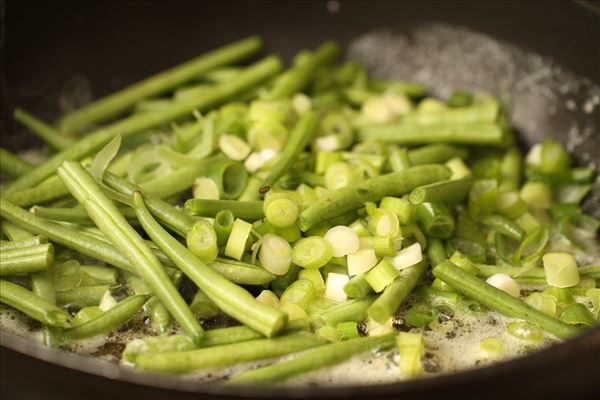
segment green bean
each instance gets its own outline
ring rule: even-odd
[[[427,125],[422,125],[407,122],[394,125],[377,125],[360,127],[357,132],[357,140],[371,140],[394,143],[402,145],[413,145],[443,142],[472,145],[503,146],[507,140],[504,130],[500,127],[494,124],[489,123],[477,122],[458,124],[443,123]]]
[[[145,303],[144,308],[152,326],[162,334],[167,333],[171,326],[171,315],[165,306],[164,306],[156,296],[151,298]],[[141,278],[129,273],[123,273],[128,286],[131,288],[136,295],[153,294],[150,288]]]
[[[521,185],[522,165],[522,156],[517,148],[512,148],[506,152],[502,159],[500,166],[501,181],[499,187],[499,191],[515,191],[519,189]]]
[[[287,141],[284,149],[277,164],[272,168],[267,176],[262,183],[261,193],[266,193],[274,183],[276,183],[281,177],[287,173],[297,159],[300,154],[308,144],[312,138],[317,124],[317,115],[310,110],[301,117],[292,131]]]
[[[134,229],[130,226],[114,204],[102,191],[90,175],[76,162],[65,161],[57,172],[69,190],[79,202],[83,204],[88,214],[100,229],[120,252],[125,254],[134,267],[138,275],[147,283],[188,335],[197,343],[201,342],[203,335],[203,331],[160,263],[149,247]]]
[[[463,91],[454,91],[446,101],[447,105],[451,107],[465,107],[470,106],[473,102],[473,97],[471,93]]]
[[[194,222],[187,214],[155,196],[149,194],[145,194],[144,198],[147,206],[155,217],[159,219],[164,224],[182,237],[186,237],[188,232],[192,229]],[[132,183],[106,171],[103,176],[103,181],[107,186],[125,196],[132,197],[134,192],[141,189]]]
[[[67,291],[60,292],[56,291],[56,299],[57,303],[66,307],[80,309],[89,306],[98,306],[106,292],[111,290],[109,285],[98,285],[96,286],[76,287]]]
[[[180,168],[150,180],[140,183],[139,186],[143,191],[153,195],[158,198],[166,198],[191,188],[196,178],[201,175],[207,174],[212,164],[223,158],[217,156],[200,160],[191,165]]]
[[[144,229],[152,239],[199,288],[209,296],[222,311],[270,338],[283,328],[286,322],[286,315],[273,307],[260,303],[249,293],[244,289],[227,280],[221,275],[208,267],[196,257],[184,246],[166,232],[153,218],[144,204],[141,194],[137,192],[134,196],[138,217]]]
[[[497,181],[494,179],[488,179],[486,180],[477,180],[472,185],[469,193],[468,206],[469,215],[473,218],[493,213],[497,206]]]
[[[366,202],[373,201],[378,201],[387,196],[399,196],[419,186],[450,178],[450,172],[445,166],[437,165],[425,165],[410,168],[403,171],[395,172],[375,177],[355,185],[333,190],[304,210],[299,217],[299,226],[302,231],[306,231],[317,223],[339,216],[349,211],[363,207]]]
[[[30,209],[36,216],[52,220],[58,221],[78,223],[91,223],[91,220],[83,207],[79,206],[70,208],[46,207],[35,206]],[[137,223],[133,210],[127,208],[121,207],[120,210],[124,217],[133,224]]]
[[[67,342],[94,336],[104,333],[119,327],[127,322],[137,313],[150,297],[149,295],[135,295],[127,298],[121,301],[103,313],[84,322],[63,331],[63,340]]]
[[[281,68],[281,61],[274,57],[269,57],[245,70],[236,80],[217,86],[207,95],[178,102],[168,109],[160,112],[136,114],[93,132],[77,143],[53,156],[30,172],[18,178],[5,188],[4,194],[8,194],[34,186],[55,172],[58,167],[66,160],[79,160],[94,153],[105,145],[116,135],[128,136],[185,116],[193,110],[204,111],[265,80],[277,73]]]
[[[14,241],[18,240],[27,239],[34,235],[29,231],[20,226],[9,221],[3,221],[1,226],[2,230],[8,238],[9,240]],[[1,196],[0,200],[2,200]]]
[[[416,286],[418,282],[424,274],[428,263],[424,260],[413,266],[403,269],[399,271],[399,277],[395,279],[373,303],[369,308],[367,312],[369,316],[377,322],[383,324],[393,315],[403,302]]]
[[[465,179],[447,180],[433,183],[415,188],[410,192],[409,199],[412,204],[419,204],[425,202],[435,202],[449,204],[453,204],[461,202],[466,198],[469,192],[472,182],[471,178],[463,178]]]
[[[8,305],[22,312],[30,317],[47,325],[55,327],[66,328],[70,326],[70,315],[50,302],[45,300],[32,292],[16,284],[4,280],[0,280],[0,302]]]
[[[240,218],[246,221],[251,222],[261,219],[264,217],[262,201],[245,201],[223,200],[195,199],[191,199],[186,201],[184,208],[186,213],[194,216],[209,217],[214,218],[219,211],[224,210],[228,210],[232,212],[236,218]]]
[[[18,177],[32,170],[34,166],[2,147],[0,147],[0,172],[1,172],[13,177]]]
[[[440,239],[434,238],[430,238],[427,249],[427,254],[430,261],[432,267],[437,265],[447,260],[445,249]]]
[[[426,203],[419,203],[416,207],[416,213],[419,224],[428,236],[436,238],[448,239],[452,234],[455,228],[455,222],[448,208],[444,204],[440,203],[424,202]]]
[[[33,132],[52,148],[58,150],[63,150],[68,148],[76,142],[69,137],[64,135],[45,122],[39,119],[22,109],[16,108],[14,114],[14,118],[23,125],[30,129]]]
[[[227,242],[232,229],[235,218],[234,214],[229,210],[220,210],[215,216],[213,225],[217,236],[217,241],[219,246],[225,246]]]
[[[196,347],[188,337],[175,335],[173,336],[149,337],[137,339],[129,342],[123,354],[123,359],[133,363],[139,354],[154,354],[166,352],[192,350]],[[245,326],[236,326],[232,327],[214,329],[206,331],[205,339],[202,344],[203,348],[250,341],[264,338],[261,334]],[[295,320],[289,322],[283,332],[290,333],[309,330],[309,326],[306,320]]]
[[[46,237],[41,235],[33,236],[25,238],[19,240],[11,241],[3,241],[5,240],[0,241],[0,251],[4,251],[9,250],[20,248],[25,248],[29,247],[49,243]]]
[[[219,313],[219,309],[216,305],[202,290],[198,290],[195,295],[190,304],[190,308],[194,314],[202,319],[206,319],[216,317]]]
[[[354,276],[344,287],[344,291],[348,297],[355,299],[362,299],[374,293],[371,287],[365,278],[365,273],[358,275]]]
[[[369,308],[373,303],[375,299],[375,296],[369,296],[362,299],[354,299],[343,302],[333,306],[321,312],[316,315],[317,319],[320,319],[328,325],[332,326],[336,326],[338,323],[352,321],[358,322],[362,321],[365,317]]]
[[[512,296],[505,292],[490,285],[471,274],[457,267],[448,261],[436,266],[433,270],[433,274],[451,286],[460,293],[482,304],[487,307],[510,317],[523,319],[540,326],[543,329],[555,335],[560,338],[565,339],[580,333],[579,329],[568,325],[540,311],[531,307],[521,300]]]
[[[452,108],[437,109],[427,112],[423,110],[407,115],[404,120],[423,125],[427,125],[443,123],[464,123],[479,122],[492,123],[497,121],[500,109],[499,104],[495,101],[485,101],[468,107]]]
[[[333,343],[311,350],[305,352],[291,360],[280,362],[267,366],[245,372],[232,378],[228,383],[237,384],[259,384],[279,382],[284,381],[290,378],[343,362],[358,354],[377,348],[389,348],[395,343],[395,335],[385,335],[387,336],[364,337],[352,339],[341,342]]]
[[[134,104],[143,99],[164,93],[212,69],[243,59],[256,52],[261,46],[261,40],[256,37],[251,37],[211,51],[186,62],[152,76],[70,113],[57,122],[62,132],[77,132],[95,123],[117,115],[131,108]]]
[[[54,248],[52,244],[48,243],[33,246],[0,251],[0,276],[4,277],[7,276],[17,275],[46,270],[53,264],[54,258]]]
[[[135,360],[136,367],[140,369],[159,372],[182,373],[202,369],[225,367],[244,362],[252,361],[286,355],[325,344],[326,340],[311,336],[300,334],[272,338],[248,341],[181,352],[167,352],[151,354],[140,354]]]
[[[55,243],[74,250],[96,259],[104,261],[123,270],[131,272],[135,272],[128,259],[119,252],[115,247],[103,240],[88,236],[73,228],[34,216],[34,215],[16,206],[0,197],[0,215],[4,218],[27,229],[33,233],[46,236],[50,240]]]
[[[547,285],[545,270],[537,267],[524,269],[522,266],[501,266],[476,263],[475,265],[478,270],[478,275],[483,278],[487,278],[498,273],[504,273],[521,283]],[[586,266],[578,268],[578,271],[581,277],[589,277],[595,279],[600,279],[600,266]]]
[[[51,271],[41,271],[30,274],[31,282],[32,292],[49,303],[56,304],[56,298]],[[60,341],[60,333],[58,329],[45,325],[43,328],[43,340],[45,345],[49,347],[57,347]]]
[[[277,78],[271,90],[267,96],[267,100],[275,100],[289,97],[301,90],[306,86],[313,75],[318,68],[334,59],[340,52],[339,48],[335,43],[329,42],[319,47],[315,52],[304,59],[300,59],[292,68]]]
[[[483,224],[503,235],[518,241],[522,241],[525,234],[524,230],[520,227],[514,222],[507,218],[499,215],[490,215],[482,217],[481,221]]]
[[[391,146],[388,156],[388,161],[390,168],[393,172],[398,172],[410,168],[411,164],[409,157],[409,153],[407,148],[403,147],[399,148],[396,146]]]
[[[69,192],[56,175],[53,175],[41,182],[36,186],[15,191],[9,194],[3,193],[4,198],[18,206],[24,207],[47,202],[53,200],[59,199],[69,194]]]
[[[274,280],[275,276],[263,268],[250,264],[230,259],[218,257],[216,260],[208,264],[209,267],[217,272],[231,282],[244,285],[265,285]]]
[[[114,268],[105,266],[95,265],[81,265],[80,269],[82,276],[82,285],[88,286],[105,284],[108,285],[113,285],[117,283],[117,279],[118,273]]]
[[[412,166],[428,164],[444,163],[449,160],[456,157],[463,159],[466,159],[468,155],[467,149],[463,147],[446,144],[431,144],[408,151],[408,160]]]

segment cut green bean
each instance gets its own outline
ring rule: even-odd
[[[16,108],[14,114],[14,118],[23,125],[28,128],[52,148],[58,150],[63,150],[68,148],[74,144],[76,141],[69,137],[64,135],[45,122],[39,119],[22,109]]]
[[[461,202],[466,198],[469,192],[472,182],[471,178],[463,178],[465,179],[448,180],[434,183],[418,187],[412,190],[409,196],[409,199],[412,204],[419,204],[425,202],[435,202],[449,204],[453,204]]]
[[[31,282],[32,292],[48,302],[55,304],[56,302],[56,297],[52,277],[50,271],[41,271],[30,274]],[[60,339],[60,330],[46,325],[43,328],[43,340],[45,345],[52,348],[58,346]]]
[[[342,322],[352,321],[359,322],[363,320],[367,314],[367,311],[375,299],[375,296],[369,296],[362,299],[354,299],[343,302],[331,307],[320,313],[316,316],[328,325],[335,326],[339,323]]]
[[[448,208],[442,203],[425,202],[417,204],[416,209],[417,219],[420,225],[427,235],[436,238],[448,239],[453,233],[455,226],[454,218],[452,216]]]
[[[576,335],[581,332],[579,329],[568,325],[544,313],[533,308],[521,300],[510,295],[509,294],[486,283],[480,279],[448,262],[444,262],[433,269],[433,274],[454,288],[454,289],[468,297],[479,302],[485,306],[513,318],[520,318],[540,326],[543,329],[553,334],[562,339],[565,339]]]
[[[302,231],[306,231],[318,223],[344,214],[349,211],[363,207],[366,202],[373,201],[378,201],[387,196],[400,196],[419,186],[447,179],[450,177],[450,172],[446,167],[438,165],[423,165],[425,166],[412,167],[406,170],[392,173],[372,178],[362,183],[332,191],[304,210],[299,216],[299,226]]]
[[[1,198],[0,199],[0,215],[4,218],[27,229],[33,233],[46,236],[50,240],[55,243],[69,248],[96,259],[104,261],[123,270],[131,272],[135,272],[128,259],[119,252],[115,247],[103,240],[88,236],[83,234],[77,230],[58,223],[37,217]]]
[[[142,99],[161,94],[174,88],[213,69],[244,59],[257,51],[261,46],[261,40],[256,37],[251,37],[211,51],[186,62],[145,79],[68,114],[61,119],[58,123],[62,132],[78,132],[93,124],[115,116],[128,109]]]
[[[246,221],[251,222],[258,220],[264,217],[262,201],[246,201],[224,200],[192,199],[186,201],[184,209],[187,214],[195,216],[208,217],[214,218],[220,210],[228,210],[232,212],[235,217],[240,218]]]
[[[367,312],[370,317],[379,323],[383,324],[393,315],[403,302],[416,286],[419,281],[424,274],[428,263],[424,260],[417,264],[399,271],[399,277],[394,280],[374,302],[369,308]]]
[[[41,204],[50,201],[59,199],[70,193],[55,174],[33,187],[15,191],[9,194],[3,192],[3,197],[7,200],[13,202],[15,205],[23,207],[30,206],[36,204]]]
[[[430,164],[443,163],[454,158],[466,159],[468,155],[468,151],[463,147],[446,144],[431,144],[408,151],[407,156],[411,166]]]
[[[71,321],[70,315],[55,305],[30,291],[14,283],[4,280],[0,280],[0,302],[8,305],[22,312],[30,317],[47,325],[55,327],[64,328],[70,327]]]
[[[200,160],[190,165],[180,168],[146,181],[139,184],[139,188],[148,193],[158,198],[166,198],[184,191],[190,189],[193,185],[197,177],[207,174],[213,164],[218,161],[222,161],[222,157],[216,156],[209,158]]]
[[[215,87],[211,92],[205,96],[175,103],[166,110],[149,114],[136,114],[93,132],[72,146],[58,153],[28,173],[11,182],[5,189],[5,195],[34,186],[54,173],[65,160],[80,160],[92,154],[104,146],[115,136],[120,134],[124,137],[137,133],[187,115],[193,110],[203,111],[232,97],[262,82],[277,73],[281,68],[281,61],[275,57],[269,57],[249,67],[235,80]]]
[[[94,180],[83,168],[79,163],[66,161],[58,171],[59,175],[67,187],[77,200],[84,205],[88,214],[100,229],[111,241],[116,248],[127,256],[137,272],[158,296],[174,318],[178,321],[186,332],[195,342],[200,343],[203,336],[203,330],[193,316],[187,305],[169,278],[164,268],[141,237],[127,222],[113,202],[104,194]]]
[[[394,143],[401,145],[413,145],[443,142],[470,145],[503,146],[507,140],[506,135],[503,129],[495,124],[479,122],[461,123],[442,123],[427,125],[422,125],[406,122],[396,125],[381,125],[365,126],[358,129],[357,135],[359,140],[370,140]]]
[[[430,238],[427,249],[427,254],[429,258],[432,267],[437,265],[447,260],[446,252],[443,244],[440,239],[434,238]]]
[[[168,332],[171,326],[171,315],[167,309],[155,295],[144,304],[144,308],[152,326],[159,332],[163,334]],[[136,295],[143,295],[152,294],[150,287],[140,278],[130,273],[123,273],[128,286],[131,288]],[[193,341],[189,339],[191,343]]]
[[[302,116],[292,131],[287,141],[284,149],[277,164],[272,168],[267,176],[262,183],[261,193],[266,193],[274,183],[276,183],[281,177],[287,173],[297,159],[299,155],[309,143],[313,136],[317,123],[317,117],[314,112],[310,111]]]
[[[222,275],[229,281],[242,285],[265,285],[272,281],[276,276],[263,268],[250,264],[239,261],[218,257],[216,260],[208,264],[208,266]]]
[[[80,206],[70,208],[46,207],[34,206],[31,210],[36,216],[56,221],[80,223],[88,223],[92,222],[84,208]],[[134,225],[137,221],[135,218],[135,214],[132,209],[124,208],[120,208],[121,213]]]
[[[11,276],[46,270],[53,264],[54,258],[54,248],[52,244],[48,243],[34,246],[11,249],[0,252],[0,277]]]
[[[18,177],[32,170],[35,167],[18,156],[12,153],[6,149],[0,146],[0,172],[4,173],[12,177]]]
[[[88,286],[99,285],[113,285],[117,283],[117,279],[118,273],[114,268],[106,266],[94,265],[80,265],[80,271],[82,275],[82,285]]]
[[[176,240],[167,233],[153,218],[145,206],[141,195],[137,192],[134,196],[136,207],[136,211],[144,229],[153,240],[199,288],[209,296],[221,310],[245,324],[269,337],[273,336],[283,328],[286,322],[285,314],[269,306],[259,303],[252,295],[242,288],[234,284],[207,266]]]
[[[522,241],[525,235],[525,231],[512,221],[502,216],[498,215],[490,215],[482,218],[481,221],[483,224],[495,230],[499,233],[503,235],[518,241]]]
[[[349,297],[353,299],[363,299],[368,296],[374,293],[373,290],[365,278],[366,273],[362,273],[364,274],[357,275],[350,279],[350,280],[344,287],[344,291],[347,295]]]
[[[149,298],[149,295],[137,295],[128,297],[101,314],[80,324],[72,326],[72,327],[63,331],[63,340],[67,342],[94,336],[108,332],[126,323],[139,311]]]
[[[353,339],[341,342],[329,344],[306,352],[291,360],[277,363],[269,366],[256,369],[243,373],[232,378],[229,382],[236,384],[259,384],[279,382],[284,381],[290,378],[323,368],[329,366],[337,364],[349,359],[358,354],[371,350],[381,348],[390,348],[394,343],[395,339],[395,335],[387,335],[385,336],[379,336]]]
[[[244,362],[252,361],[286,355],[322,345],[326,343],[326,340],[311,336],[298,334],[269,339],[264,339],[248,341],[187,351],[149,354],[140,354],[135,361],[136,368],[158,372],[183,373],[203,369],[225,367]]]
[[[5,240],[0,241],[0,251],[4,251],[16,249],[21,248],[28,248],[28,247],[40,245],[48,243],[47,237],[41,235],[35,236],[30,236],[30,237],[12,241],[3,241]]]
[[[107,285],[97,285],[99,286],[77,287],[67,291],[56,291],[56,299],[57,303],[66,307],[79,309],[90,306],[97,306],[100,304],[103,297],[111,288]]]
[[[194,223],[193,219],[183,212],[157,197],[146,193],[144,197],[147,206],[154,216],[160,220],[165,225],[181,236],[186,237],[188,232],[190,231]],[[130,182],[106,171],[103,176],[103,181],[107,186],[125,196],[132,197],[134,192],[141,189]]]
[[[304,59],[299,59],[293,67],[277,78],[272,89],[267,95],[267,99],[274,100],[285,98],[290,96],[303,89],[308,83],[311,77],[319,67],[333,60],[340,52],[339,48],[334,42],[329,42],[324,44],[311,54]]]

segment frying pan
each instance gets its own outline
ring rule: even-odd
[[[251,34],[263,36],[267,51],[278,53],[288,60],[301,48],[314,47],[329,38],[338,41],[377,73],[397,78],[419,77],[436,94],[444,94],[450,84],[461,88],[508,92],[512,100],[513,124],[526,146],[549,133],[568,146],[580,163],[599,160],[600,148],[600,93],[595,98],[600,78],[600,6],[599,2],[407,2],[289,2],[73,2],[2,2],[2,145],[14,150],[36,147],[41,143],[13,123],[11,113],[17,104],[50,121],[68,107],[91,96],[98,97],[204,51]],[[114,364],[47,349],[2,331],[1,394],[3,399],[110,399],[293,398],[401,398],[414,395],[421,399],[446,397],[475,398],[597,398],[600,393],[600,327],[574,339],[520,359],[440,377],[377,386],[330,388],[231,388],[186,380],[180,377],[138,374]],[[598,215],[600,208],[598,197],[593,197],[585,204],[588,211]],[[485,53],[492,37],[504,52]],[[525,65],[526,74],[511,81],[505,78]],[[378,61],[382,52],[395,57]]]

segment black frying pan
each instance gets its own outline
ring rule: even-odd
[[[333,39],[345,45],[368,32],[386,30],[392,33],[408,33],[405,40],[418,46],[420,36],[412,33],[428,22],[439,21],[467,28],[516,45],[526,51],[515,55],[515,64],[531,62],[527,51],[555,59],[557,66],[574,73],[577,84],[563,93],[558,84],[555,96],[549,96],[541,89],[547,80],[532,86],[515,84],[508,87],[515,111],[513,123],[526,145],[551,131],[557,139],[569,144],[580,163],[600,160],[600,106],[585,108],[600,80],[600,5],[596,2],[327,2],[178,2],[156,3],[120,2],[38,3],[2,1],[2,145],[14,150],[35,146],[40,143],[14,124],[10,115],[18,104],[51,121],[61,113],[57,97],[73,84],[73,77],[84,76],[89,80],[94,96],[98,97],[204,51],[251,34],[260,34],[265,40],[268,49],[289,58],[300,48],[316,46],[326,39]],[[454,396],[461,399],[482,398],[598,398],[600,391],[600,328],[581,336],[521,359],[451,375],[396,384],[354,388],[318,389],[232,388],[192,382],[176,377],[135,374],[116,365],[50,350],[7,334],[2,333],[1,381],[0,388],[2,399],[166,399],[265,397],[304,397],[399,398],[416,395],[421,399]],[[496,63],[465,62],[459,57],[455,65],[446,62],[448,70],[464,69],[449,76],[462,86],[467,86],[471,75],[481,89],[496,90],[505,71],[495,67]],[[446,76],[438,69],[426,70],[439,65],[438,53],[431,52],[426,60],[403,60],[407,67],[418,66],[410,75],[425,76],[434,93],[444,93],[439,77]],[[598,215],[600,204],[597,196],[587,201],[588,210]],[[407,71],[375,64],[375,71]],[[424,57],[423,52],[407,52],[406,57]],[[573,141],[573,128],[585,133]],[[587,82],[576,77],[588,77]]]

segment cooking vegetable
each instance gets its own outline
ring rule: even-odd
[[[3,191],[0,200],[2,239],[0,243],[1,313],[21,313],[42,323],[43,343],[72,350],[74,341],[128,340],[122,358],[141,370],[176,373],[236,366],[229,383],[280,382],[345,361],[362,352],[398,369],[401,377],[428,375],[445,346],[434,341],[453,337],[462,326],[460,346],[471,346],[474,359],[484,362],[512,357],[518,347],[505,345],[513,339],[534,350],[544,345],[545,334],[564,340],[598,323],[600,270],[593,252],[600,222],[584,213],[581,204],[595,178],[595,167],[574,167],[565,146],[548,138],[523,158],[507,125],[508,114],[492,96],[458,91],[444,101],[427,96],[426,88],[414,83],[375,79],[356,61],[335,65],[339,49],[333,42],[297,55],[287,72],[273,55],[245,68],[233,64],[257,52],[261,40],[251,37],[196,58],[65,115],[55,127],[17,108],[15,118],[43,139],[54,150],[37,167],[2,148]],[[476,337],[469,332],[481,324],[494,337]],[[250,372],[245,361],[266,360]],[[144,329],[134,330],[143,318]]]

